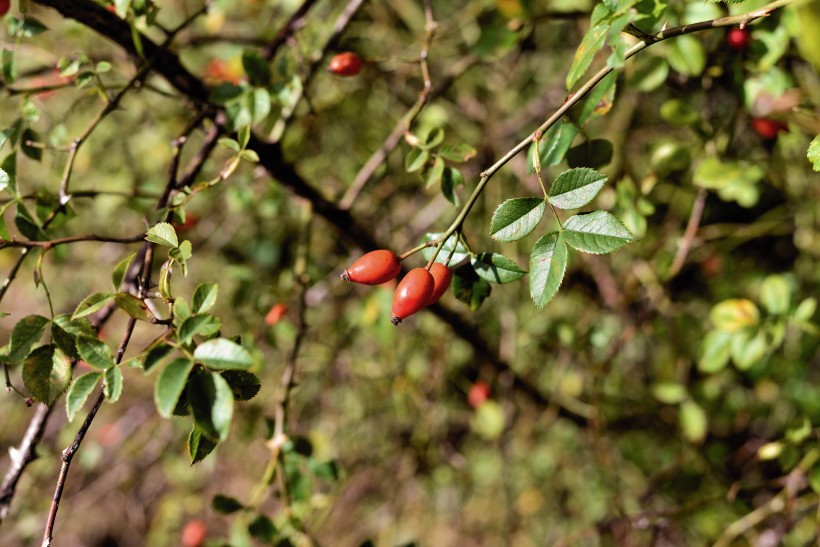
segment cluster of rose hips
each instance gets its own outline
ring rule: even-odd
[[[438,301],[450,285],[453,275],[449,267],[435,261],[429,268],[417,268],[410,270],[398,285],[393,297],[391,322],[397,326],[403,319]],[[390,250],[377,250],[364,254],[340,275],[343,280],[368,285],[378,285],[395,279],[401,271],[401,259]]]

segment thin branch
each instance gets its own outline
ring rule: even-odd
[[[304,0],[303,2],[291,16],[285,24],[277,33],[273,40],[263,49],[263,58],[268,61],[272,60],[281,46],[288,40],[293,33],[304,25],[304,18],[307,13],[313,6],[317,0]]]
[[[25,240],[4,240],[0,239],[0,249],[7,248],[42,248],[47,249],[63,245],[79,242],[86,242],[90,241],[128,244],[140,242],[145,238],[143,233],[136,236],[126,237],[116,237],[91,234],[71,236],[50,240],[43,241]]]
[[[674,278],[681,270],[691,249],[700,224],[704,209],[707,194],[705,189],[701,188],[698,192],[693,203],[692,210],[683,236],[680,242],[672,264],[667,275],[667,279]]]

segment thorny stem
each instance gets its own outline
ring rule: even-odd
[[[508,162],[531,144],[534,134],[543,134],[577,104],[599,83],[616,69],[607,66],[597,72],[575,92],[570,95],[561,107],[557,110],[531,134],[516,145],[495,163],[481,173],[478,184],[453,222],[444,233],[431,258],[431,264],[436,258],[448,237],[460,230],[470,211],[481,195],[492,177]],[[624,60],[631,58],[655,43],[679,36],[714,28],[743,24],[745,25],[756,19],[768,16],[774,10],[795,2],[795,0],[778,0],[753,11],[738,15],[725,17],[667,29],[653,34],[641,35],[642,40],[626,51],[624,55]]]

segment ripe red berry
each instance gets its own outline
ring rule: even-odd
[[[265,317],[266,324],[271,326],[275,325],[282,320],[288,310],[288,306],[282,303],[278,303],[273,305]]]
[[[388,250],[378,250],[367,253],[358,259],[347,269],[341,274],[341,278],[346,281],[369,285],[378,285],[391,280],[397,277],[401,270],[401,261],[398,256]]]
[[[403,319],[415,313],[426,306],[433,292],[435,283],[432,275],[424,268],[415,268],[406,275],[399,284],[393,296],[392,311],[392,315],[391,320],[394,325],[398,325]]]
[[[468,402],[472,408],[477,408],[489,398],[491,393],[491,388],[484,380],[477,380],[470,388],[468,395]]]
[[[766,140],[771,140],[776,138],[778,133],[787,129],[787,125],[782,122],[768,118],[752,118],[750,122],[753,130],[762,138]]]
[[[0,17],[5,16],[10,10],[11,1],[9,0],[0,0]]]
[[[737,27],[730,30],[727,35],[727,44],[731,49],[740,50],[746,49],[749,45],[751,40],[750,34],[748,30]]]
[[[430,274],[432,275],[434,282],[434,289],[427,303],[428,306],[438,301],[449,287],[452,280],[453,274],[449,268],[443,264],[435,262],[430,269]]]
[[[357,75],[361,70],[363,65],[363,61],[356,53],[347,51],[337,54],[331,59],[328,68],[328,70],[332,73],[339,76],[348,77]]]

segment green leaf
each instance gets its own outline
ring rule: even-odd
[[[766,335],[762,331],[753,336],[748,331],[742,331],[734,334],[732,339],[731,350],[732,359],[738,369],[744,371],[749,369],[766,355],[767,351]]]
[[[564,224],[564,237],[567,243],[578,250],[595,254],[605,254],[619,249],[634,239],[618,218],[605,211],[596,211],[588,214],[580,214],[569,218]]]
[[[222,325],[219,318],[206,314],[204,315],[194,315],[189,317],[183,321],[179,328],[178,335],[179,341],[183,344],[188,344],[192,342],[194,336],[198,336],[208,337],[218,333]]]
[[[757,325],[759,321],[759,313],[757,308],[753,302],[747,299],[728,299],[719,303],[713,307],[710,313],[710,318],[717,329],[726,332],[733,333],[747,327],[751,327]]]
[[[602,117],[610,111],[613,105],[616,88],[617,72],[612,72],[597,84],[589,94],[583,104],[581,113],[577,122],[582,126],[589,122]]]
[[[243,88],[233,84],[227,83],[222,83],[215,87],[210,94],[210,100],[217,104],[226,105],[235,101],[241,97],[243,93]]]
[[[116,306],[124,311],[131,317],[138,320],[151,323],[157,320],[144,301],[129,293],[117,293],[114,298]]]
[[[484,300],[490,296],[492,289],[490,283],[479,277],[471,265],[466,264],[455,270],[452,282],[453,292],[457,299],[467,304],[472,312],[480,307]]]
[[[558,164],[563,160],[570,147],[572,142],[579,131],[578,127],[573,123],[565,119],[559,123],[552,126],[542,138],[539,143],[540,164],[542,168]],[[531,174],[535,172],[533,155],[535,143],[530,146],[527,155],[527,173]]]
[[[541,220],[545,211],[546,205],[544,199],[532,197],[510,199],[500,204],[493,214],[490,227],[490,234],[496,241],[509,242],[519,240],[533,231]]]
[[[160,340],[159,342],[151,346],[145,354],[143,361],[143,368],[146,373],[149,372],[175,349],[170,345]]]
[[[566,269],[568,253],[562,232],[554,232],[541,237],[533,246],[530,256],[530,295],[537,309],[543,309],[557,292],[562,282]]]
[[[34,146],[37,144],[41,144],[42,140],[37,132],[27,127],[24,131],[20,141],[20,148],[24,155],[31,159],[39,162],[42,160],[43,152],[43,148],[39,146]]]
[[[242,62],[243,68],[248,77],[250,84],[255,87],[266,87],[270,85],[272,76],[270,68],[268,63],[258,52],[250,50],[245,50],[242,54]]]
[[[189,436],[188,441],[188,449],[192,465],[201,461],[211,453],[216,448],[216,444],[207,438],[203,433],[202,429],[195,424],[195,423]]]
[[[236,152],[240,152],[241,150],[240,144],[235,140],[231,138],[227,137],[223,137],[218,140],[219,145],[228,149]]]
[[[674,125],[685,126],[697,126],[701,120],[701,115],[699,111],[693,107],[690,102],[679,99],[669,99],[662,103],[660,109],[660,115],[663,120]]]
[[[810,321],[816,311],[817,305],[817,299],[810,297],[803,300],[797,307],[794,312],[793,317],[798,321]]]
[[[247,161],[255,163],[259,163],[260,159],[256,151],[247,149],[241,152],[241,157]]]
[[[40,241],[47,240],[48,237],[42,229],[39,222],[28,210],[22,203],[18,203],[16,207],[16,212],[14,220],[15,225],[22,234],[27,238],[31,240]]]
[[[114,299],[114,295],[110,293],[101,292],[90,295],[82,300],[75,310],[71,317],[71,321],[81,318],[86,317],[93,314],[101,309]]]
[[[0,54],[0,62],[2,62],[2,67],[3,79],[6,84],[12,84],[17,80],[18,72],[16,55],[13,50],[4,48]]]
[[[468,161],[476,155],[477,153],[476,149],[469,145],[464,143],[454,145],[445,145],[440,147],[437,152],[439,156],[449,161],[460,163]]]
[[[495,400],[487,400],[476,409],[472,422],[473,429],[480,435],[485,438],[491,440],[499,438],[505,429],[506,419],[503,409]]]
[[[246,401],[252,399],[259,391],[261,387],[261,383],[258,377],[254,374],[250,372],[242,370],[228,370],[221,373],[222,376],[231,388],[235,400],[240,401]]]
[[[564,172],[556,178],[549,190],[549,200],[552,205],[562,209],[574,209],[582,207],[592,201],[607,181],[607,177],[593,169],[585,168],[576,168]]]
[[[682,74],[687,76],[696,77],[702,74],[706,66],[706,53],[702,42],[697,38],[690,35],[682,35],[677,37],[668,44],[666,57],[669,64],[673,69]]]
[[[679,418],[682,431],[685,438],[692,443],[699,444],[704,441],[708,432],[708,417],[705,411],[695,402],[691,400],[687,400],[681,404]]]
[[[413,148],[407,155],[405,159],[405,170],[408,172],[414,172],[420,170],[429,159],[429,152],[418,148]]]
[[[258,514],[255,519],[248,524],[248,531],[252,537],[264,543],[273,544],[276,538],[277,530],[274,524],[266,515]],[[289,492],[297,501],[299,501],[293,492]],[[290,484],[291,490],[293,490],[293,484]]]
[[[522,278],[527,272],[523,270],[512,260],[500,254],[494,253],[481,253],[473,258],[471,262],[477,275],[482,278],[491,283],[506,284],[516,281]]]
[[[674,382],[661,382],[652,386],[652,394],[657,400],[665,404],[678,404],[684,401],[688,396],[686,388],[684,385]]]
[[[165,222],[160,222],[147,231],[145,239],[151,242],[172,248],[175,248],[179,246],[177,235],[172,225]]]
[[[83,406],[103,375],[99,372],[90,372],[80,376],[73,381],[66,397],[66,409],[68,420],[70,423],[76,414]]]
[[[429,132],[423,140],[424,145],[425,149],[429,149],[433,148],[437,146],[443,142],[445,136],[445,132],[442,128],[436,127],[429,131]]]
[[[718,330],[712,330],[707,333],[703,341],[701,349],[701,355],[698,364],[698,368],[702,373],[711,374],[721,371],[728,364],[731,354],[731,348],[732,334]]]
[[[458,240],[456,235],[452,234],[445,242],[440,252],[437,257],[437,261],[444,263],[444,262],[451,252],[453,253],[451,263],[454,264],[462,261],[469,257],[466,247]],[[424,259],[429,261],[435,251],[435,247],[426,247],[421,252]],[[440,233],[427,233],[423,239],[423,242],[426,242],[439,239],[444,234]]]
[[[787,313],[791,305],[792,295],[791,287],[785,277],[778,275],[770,275],[764,279],[760,289],[760,296],[761,302],[770,314],[777,315],[783,315]]]
[[[194,364],[191,360],[184,358],[176,358],[165,366],[157,380],[155,387],[154,397],[156,406],[161,416],[168,418],[171,416],[186,385],[186,382]]]
[[[48,27],[36,18],[26,15],[24,20],[20,21],[18,25],[9,24],[11,34],[24,37],[33,37],[48,30]]]
[[[595,55],[605,44],[609,28],[609,24],[596,24],[586,32],[574,56],[573,62],[566,78],[566,87],[570,91],[578,81],[589,68]]]
[[[47,318],[37,315],[29,315],[22,319],[13,327],[9,343],[8,359],[8,363],[12,364],[16,364],[23,361],[29,354],[34,346],[40,339],[49,321]]]
[[[439,184],[441,183],[445,168],[444,160],[440,158],[435,158],[432,167],[426,170],[425,177],[425,185],[428,187]]]
[[[198,346],[194,352],[194,356],[195,360],[202,363],[207,367],[214,370],[247,369],[252,365],[252,358],[249,352],[240,345],[225,338],[219,338],[204,342]]]
[[[583,142],[568,151],[566,156],[567,162],[570,167],[588,167],[595,168],[605,166],[611,162],[613,154],[613,148],[610,141],[603,139],[594,139]]]
[[[76,340],[77,349],[80,356],[89,366],[103,370],[107,369],[114,365],[114,356],[107,344],[98,338],[86,336],[79,336]]]
[[[339,463],[335,460],[331,460],[323,462],[316,462],[312,458],[309,461],[309,466],[314,475],[319,478],[329,481],[337,481],[340,476]]]
[[[212,499],[212,508],[216,511],[223,514],[231,514],[245,508],[245,506],[237,500],[231,497],[219,494]]]
[[[820,172],[820,134],[813,139],[808,148],[807,153],[807,157],[811,164],[815,172]]]
[[[10,187],[12,181],[10,176],[4,169],[0,168],[0,191],[4,191]]]
[[[654,56],[645,58],[641,57],[637,60],[634,72],[631,74],[629,83],[631,87],[643,92],[651,92],[663,85],[666,81],[669,73],[669,65],[667,61],[661,57]]]
[[[68,387],[71,377],[71,363],[69,358],[53,345],[47,345],[36,348],[23,363],[22,374],[24,385],[35,399],[50,406]]]
[[[457,169],[449,166],[444,169],[441,181],[441,191],[445,198],[456,207],[460,206],[460,201],[456,192],[456,188],[464,184],[464,179],[462,173]]]
[[[233,398],[230,386],[219,374],[203,372],[193,376],[188,383],[188,397],[196,423],[208,437],[215,441],[223,440],[227,438],[230,428],[233,410]]]
[[[133,261],[136,257],[137,253],[133,253],[119,262],[112,273],[112,283],[114,292],[118,291]]]
[[[110,404],[116,403],[121,395],[123,386],[123,376],[121,368],[117,365],[106,370],[104,374],[105,375],[104,394]]]

